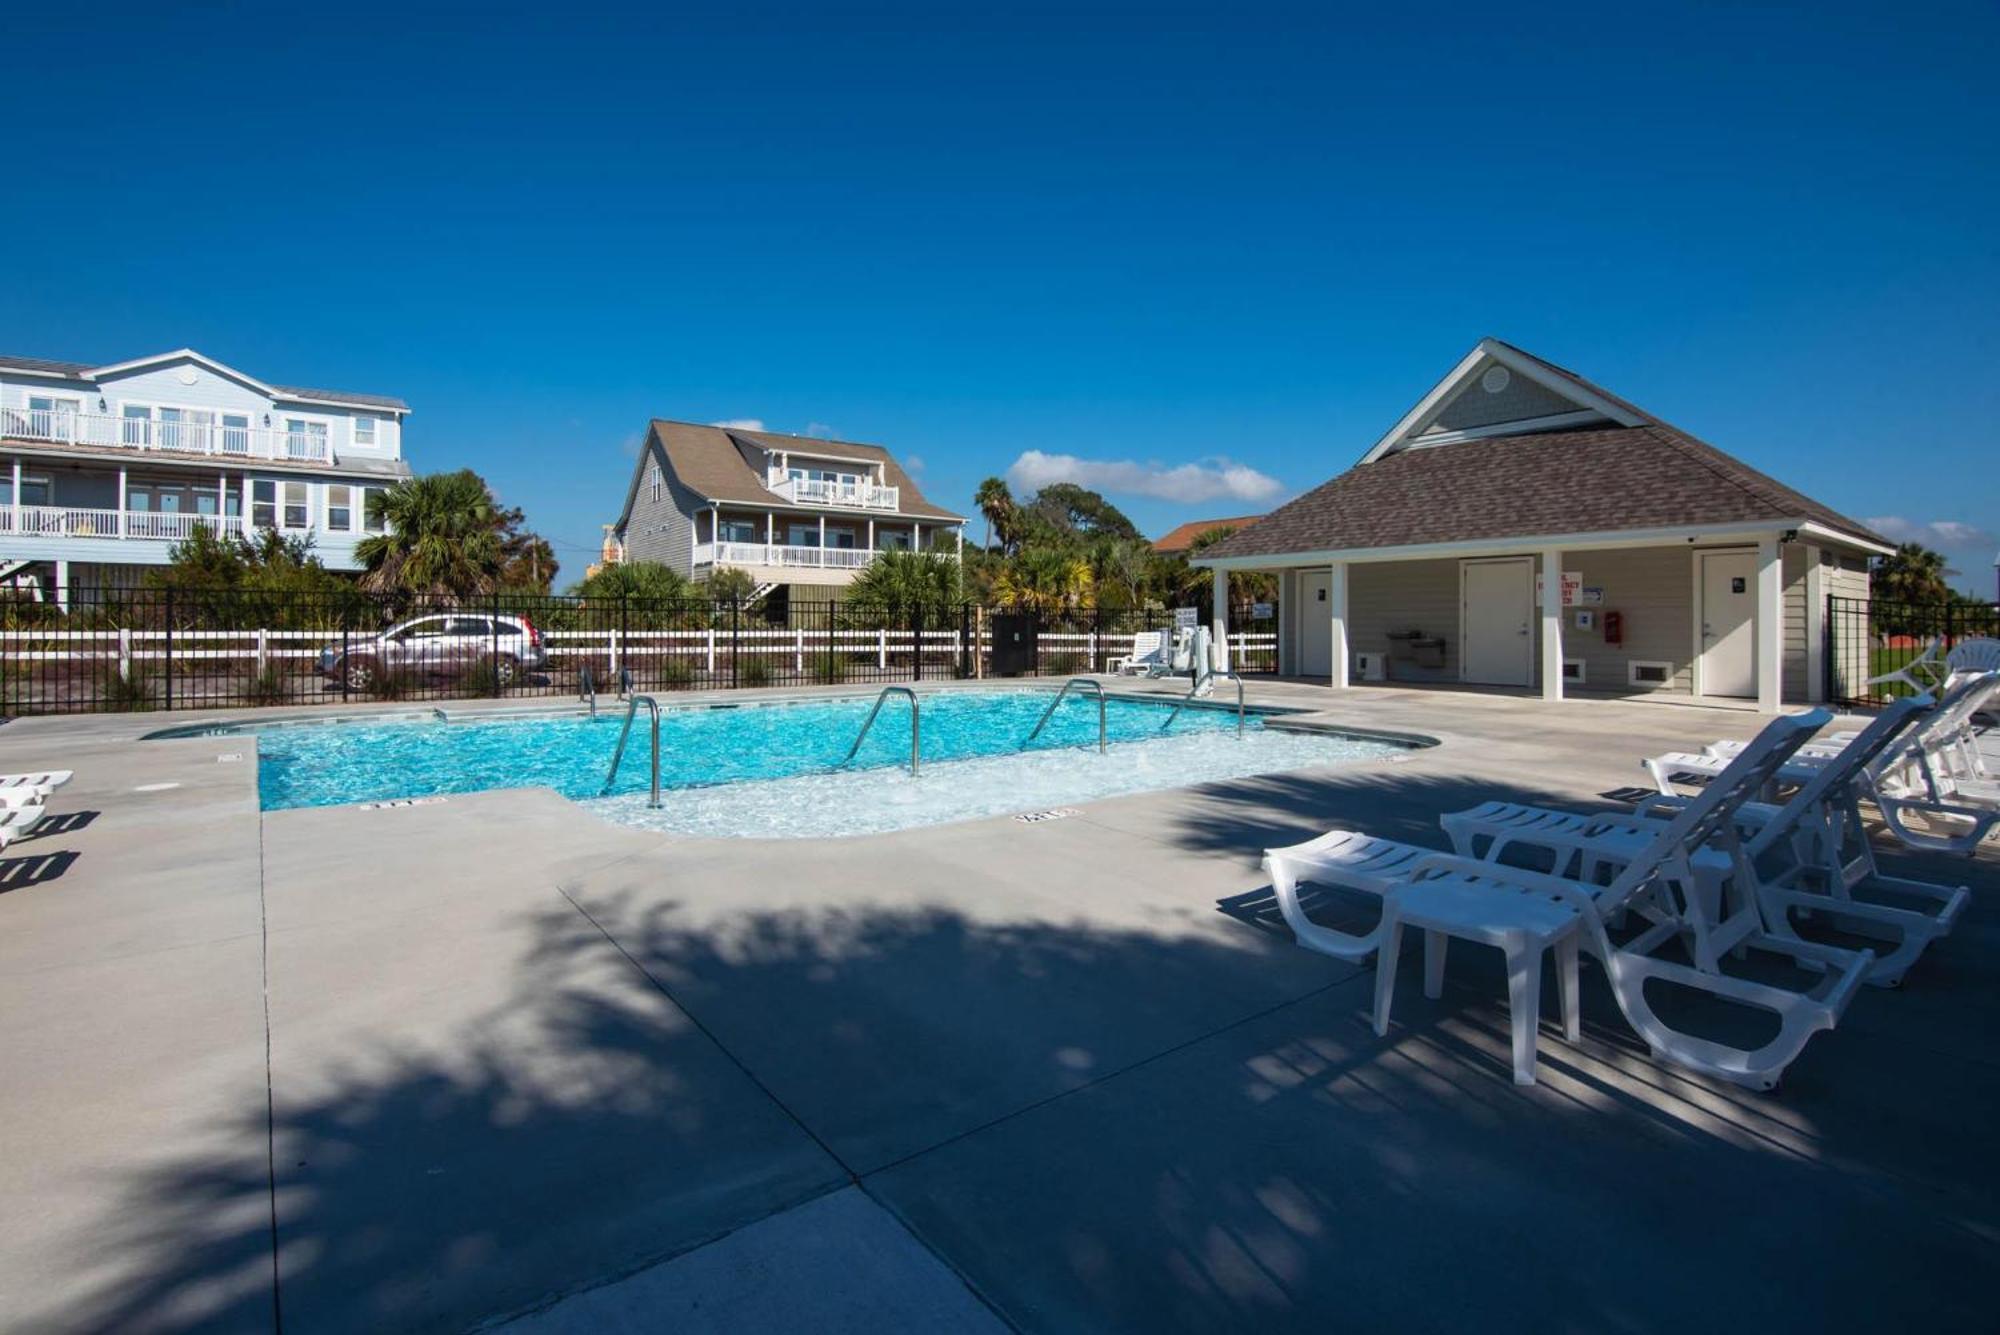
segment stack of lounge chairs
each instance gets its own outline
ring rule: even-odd
[[[73,778],[70,770],[0,775],[0,849],[4,849],[15,840],[30,832],[46,816],[46,804],[53,791]]]
[[[1931,942],[1951,932],[1969,902],[1969,888],[1891,875],[1878,866],[1861,804],[1876,807],[1890,833],[1910,847],[1972,855],[2000,821],[2000,787],[1984,770],[1970,720],[2000,699],[2000,671],[1957,672],[1939,700],[1927,693],[1897,701],[1861,730],[1817,738],[1833,716],[1823,709],[1775,720],[1748,743],[1722,742],[1644,761],[1661,790],[1625,814],[1577,812],[1496,801],[1446,816],[1440,822],[1455,851],[1445,853],[1340,829],[1264,857],[1280,910],[1301,945],[1346,960],[1377,959],[1376,1030],[1387,1032],[1402,928],[1424,931],[1427,994],[1438,996],[1450,938],[1499,946],[1508,956],[1516,1081],[1533,1084],[1542,956],[1555,951],[1567,1037],[1576,1039],[1576,957],[1585,952],[1600,962],[1620,1011],[1658,1059],[1754,1088],[1772,1088],[1815,1032],[1833,1027],[1862,985],[1896,987]],[[1656,981],[1777,1018],[1740,1043],[1690,1031],[1660,1009]],[[1301,883],[1345,888],[1381,898],[1381,919],[1371,931],[1351,934],[1310,920],[1300,900]],[[1776,956],[1810,983],[1794,989],[1749,974],[1752,955]],[[1811,939],[1830,928],[1862,949]],[[1675,791],[1676,778],[1702,782],[1690,795]]]

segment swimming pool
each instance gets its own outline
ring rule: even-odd
[[[1097,701],[1083,694],[1067,697],[1031,748],[1023,744],[1055,694],[1047,688],[930,691],[922,697],[921,776],[907,774],[911,735],[907,702],[891,696],[851,766],[839,768],[874,703],[873,695],[668,708],[661,719],[661,783],[670,815],[647,809],[649,737],[642,710],[611,795],[602,792],[624,712],[464,719],[345,720],[258,728],[260,804],[268,810],[465,793],[505,787],[546,786],[623,822],[690,833],[780,835],[852,833],[1033,807],[1185,782],[1372,757],[1404,749],[1398,742],[1266,728],[1266,713],[1250,713],[1240,738],[1234,709],[1188,708],[1161,734],[1173,702],[1111,697],[1104,706],[1110,752],[1097,755]],[[874,791],[889,820],[855,820],[856,797]]]

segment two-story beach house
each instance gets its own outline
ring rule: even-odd
[[[793,597],[832,597],[881,552],[899,549],[962,551],[964,517],[930,503],[890,453],[879,446],[656,419],[649,425],[613,535],[620,560],[658,562],[696,579],[726,567],[744,571],[767,590],[785,586]]]
[[[0,356],[0,583],[37,589],[64,603],[137,584],[147,567],[165,564],[172,545],[200,526],[249,535],[260,529],[311,536],[317,556],[332,570],[358,570],[353,547],[370,529],[368,496],[410,476],[401,452],[406,403],[396,398],[268,383],[189,349],[104,365]]]

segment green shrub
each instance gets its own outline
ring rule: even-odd
[[[489,658],[475,663],[459,677],[457,684],[459,694],[474,697],[491,697],[502,693],[503,684],[495,665]]]
[[[134,665],[129,676],[121,675],[116,668],[107,666],[100,673],[97,693],[104,710],[111,712],[126,712],[150,709],[153,705],[153,691],[149,673]]]
[[[275,664],[268,664],[253,673],[244,685],[243,696],[249,704],[259,706],[281,705],[288,702],[291,697],[290,682]]]
[[[407,667],[383,669],[376,677],[368,693],[378,700],[397,701],[421,695],[426,682],[421,674]]]
[[[853,666],[845,654],[828,650],[815,656],[809,667],[814,680],[826,684],[837,684],[847,679]]]
[[[737,681],[739,686],[755,688],[771,685],[773,675],[772,666],[767,659],[754,657],[739,660],[737,667]]]
[[[1040,671],[1052,675],[1068,676],[1077,674],[1081,669],[1083,660],[1081,655],[1071,652],[1049,654],[1043,658]]]
[[[694,680],[694,666],[684,658],[671,657],[665,659],[659,664],[658,683],[661,688],[672,690],[689,688]]]

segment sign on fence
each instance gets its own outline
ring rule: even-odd
[[[1198,609],[1194,607],[1178,607],[1173,609],[1174,623],[1176,629],[1194,629],[1199,623]]]

